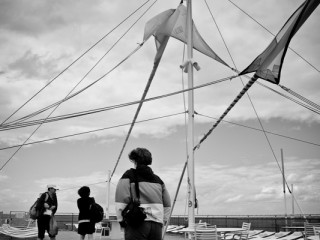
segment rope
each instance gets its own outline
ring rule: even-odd
[[[181,183],[187,166],[187,161],[186,161],[182,172],[180,178],[175,195],[171,208],[168,221],[167,222],[165,226],[164,231],[162,236],[162,240],[164,240],[165,235],[173,212],[177,197],[180,190]],[[187,119],[186,114],[185,115],[184,113],[185,127],[186,152],[187,160],[188,158],[188,147],[187,128]],[[181,76],[182,90],[185,90],[183,68],[181,68]],[[184,112],[186,113],[187,112],[185,96],[184,92],[182,95],[183,99]],[[186,62],[185,61],[184,59],[185,57],[185,44],[183,44],[183,50],[182,59],[182,63]]]
[[[52,79],[43,87],[37,92],[29,99],[16,110],[0,124],[0,126],[5,123],[14,115],[28,103],[34,98],[43,90],[66,71],[73,65],[78,61],[85,55],[90,51],[104,39],[116,29],[123,23],[127,20],[135,13],[140,9],[151,0],[148,0],[139,7],[117,25],[94,44],[87,50],[83,53],[70,64],[57,75]]]
[[[101,128],[93,130],[83,132],[72,134],[62,136],[58,137],[41,140],[28,143],[24,144],[26,147],[26,145],[30,145],[55,140],[67,138],[81,135],[95,132],[112,129],[116,128],[130,125],[132,123],[124,123],[126,124],[121,124],[109,127]],[[171,114],[158,117],[141,120],[136,122],[137,123],[141,123],[165,118],[179,115],[181,114],[185,114],[185,112],[180,112],[182,113]],[[0,151],[21,146],[22,145],[11,145],[13,146],[3,147],[5,148],[0,148]]]
[[[85,87],[61,100],[43,109],[31,114],[16,120],[9,123],[9,124],[17,122],[21,122],[21,120],[28,119],[41,113],[49,109],[58,105],[58,106],[62,103],[72,98],[89,88],[112,72],[117,68],[124,62],[127,60],[144,45],[142,43],[137,47],[127,56],[116,65],[113,68],[93,82]],[[49,117],[51,115],[50,113]]]
[[[35,134],[38,129],[42,126],[43,122],[41,122],[39,126],[34,130],[24,142],[11,156],[3,165],[0,169],[0,172],[11,160],[20,150],[27,141]],[[132,55],[139,49],[141,48],[143,44],[140,44],[138,47],[115,67],[110,71],[112,71],[126,60]],[[99,80],[103,78],[100,78],[83,89],[77,92],[76,95],[88,88],[94,84]],[[47,118],[50,117],[53,112],[58,108],[60,104],[58,105],[57,105],[47,117]],[[143,15],[154,5],[157,0],[143,13]],[[134,24],[139,20],[142,16],[141,16]],[[72,96],[75,96],[75,94],[71,95],[68,97]]]
[[[74,97],[85,90],[92,86],[92,85],[96,83],[109,74],[135,53],[138,50],[142,47],[143,43],[142,43],[131,53],[121,62],[112,69],[106,74],[105,74],[100,78],[91,84],[79,91],[72,95],[70,95],[73,90],[86,78],[89,74],[103,59],[120,41],[136,24],[150,9],[156,2],[157,0],[153,3],[153,4],[149,6],[137,20],[123,33],[120,37],[108,50],[97,62],[84,76],[76,85],[67,95],[64,99],[57,102],[37,111],[13,122],[15,122],[19,120],[28,119],[33,117],[55,106],[58,106],[64,102]]]
[[[292,95],[305,102],[315,108],[319,110],[320,112],[320,106],[317,104],[306,98],[294,91],[284,86],[279,84],[279,85],[282,89],[286,91]]]
[[[244,87],[242,90],[233,101],[221,116],[208,132],[207,132],[199,142],[194,148],[194,150],[200,148],[200,146],[205,139],[209,136],[216,127],[223,119],[234,106],[241,98],[253,84],[257,79],[258,78],[254,75],[251,79]]]
[[[169,218],[165,226],[164,232],[163,233],[162,240],[163,240],[168,226],[170,221],[170,219],[172,215],[174,208],[177,198],[178,194],[180,190],[181,183],[185,173],[186,167],[187,169],[187,165],[188,159],[185,163],[181,174],[180,177],[177,188],[172,205],[170,211]]]
[[[309,141],[303,140],[296,138],[295,138],[280,134],[269,131],[264,130],[264,132],[270,134],[281,137],[293,140],[302,142],[308,144],[320,147],[320,144],[311,142]],[[232,122],[231,121],[223,120],[221,121],[227,123],[242,127],[257,131],[263,132],[263,130],[256,128],[241,124]],[[214,117],[213,117],[199,113],[196,113],[197,115],[208,118],[215,119],[219,119]]]
[[[129,137],[130,136],[134,125],[141,109],[146,96],[149,89],[152,81],[157,69],[161,59],[162,55],[162,54],[155,60],[154,65],[152,70],[145,88],[139,104],[129,130],[126,137],[123,145],[117,160],[114,168],[110,176],[110,177],[109,181],[112,178],[119,163],[125,147],[128,141]]]
[[[247,13],[237,5],[233,2],[231,0],[227,0],[231,3],[242,12],[245,14],[260,26],[273,36],[275,37],[275,34],[274,34],[269,30],[265,27],[259,22],[250,15]],[[290,47],[287,48],[289,49],[293,52],[304,61],[315,70],[319,73],[320,73],[320,70],[318,69],[306,59],[301,55],[293,49]]]
[[[311,107],[303,103],[298,101],[298,100],[292,98],[273,89],[259,82],[258,83],[258,84],[282,96],[303,107],[317,114],[320,114],[320,109],[318,110]]]
[[[0,127],[0,131],[10,130],[12,129],[30,126],[35,125],[41,123],[41,122],[46,123],[63,120],[78,117],[101,112],[110,110],[124,107],[140,103],[142,101],[142,102],[146,102],[155,100],[175,95],[185,92],[201,88],[215,84],[230,80],[236,77],[237,76],[232,76],[220,79],[207,83],[196,86],[192,88],[182,90],[171,93],[158,96],[142,100],[141,100],[120,104],[114,105],[96,109],[79,112],[63,115],[53,117],[45,119],[33,120],[33,121],[11,124],[5,124],[4,126]]]

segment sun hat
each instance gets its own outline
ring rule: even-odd
[[[56,189],[54,190],[59,190],[56,185],[52,184],[48,184],[47,187],[47,189],[52,188]]]

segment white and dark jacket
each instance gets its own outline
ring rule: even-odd
[[[167,190],[163,181],[156,175],[155,175],[150,167],[142,165],[143,166],[137,166],[136,170],[132,168],[125,172],[119,181],[116,189],[115,200],[116,207],[117,219],[120,223],[123,219],[121,215],[122,211],[130,201],[131,197],[130,190],[133,198],[136,198],[135,185],[135,177],[137,177],[137,181],[139,182],[140,198],[141,207],[143,207],[147,215],[146,221],[151,221],[158,222],[162,224],[168,220],[170,212],[171,207],[171,203],[169,194]]]

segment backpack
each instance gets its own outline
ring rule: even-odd
[[[104,212],[103,208],[98,204],[95,202],[93,202],[90,206],[90,222],[97,223],[102,221],[103,220]]]
[[[40,198],[39,196],[36,201],[34,203],[30,208],[29,211],[29,215],[30,219],[34,220],[38,219],[38,218],[40,215],[41,209],[37,209],[36,207]],[[47,201],[49,196],[48,195],[47,193],[46,196],[45,201]]]

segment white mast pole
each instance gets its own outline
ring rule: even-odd
[[[194,211],[195,207],[195,199],[194,176],[194,150],[193,152],[194,144],[194,95],[193,90],[188,91],[188,188],[189,186],[188,193],[188,222],[189,226],[194,225],[195,221]],[[192,10],[192,0],[187,0],[187,42],[188,72],[188,87],[189,89],[193,88],[193,67],[192,63],[193,53],[193,33]]]
[[[285,214],[285,225],[287,228],[287,206],[286,195],[285,180],[284,162],[283,155],[283,149],[281,149],[281,155],[282,165],[282,169],[283,185],[284,200]]]
[[[294,201],[293,188],[293,184],[291,184],[291,189],[292,203],[292,215],[294,216],[295,215],[294,206]]]
[[[106,201],[107,199],[106,210],[106,219],[109,219],[109,211],[110,195],[110,182],[111,172],[109,169],[108,173],[108,177],[107,188],[107,196]]]

